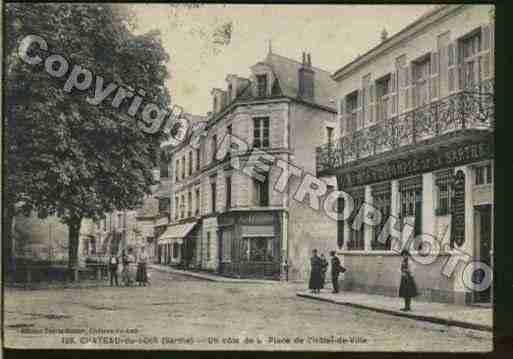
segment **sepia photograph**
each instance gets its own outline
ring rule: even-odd
[[[466,352],[486,353],[494,350],[494,252],[495,6],[491,4],[298,4],[96,3],[8,2],[3,4],[2,269],[2,347],[10,349],[95,349],[167,351]]]

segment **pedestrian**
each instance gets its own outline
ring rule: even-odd
[[[328,267],[328,262],[326,259],[324,254],[321,254],[320,258],[321,262],[321,289],[323,289],[325,284],[326,275]]]
[[[401,308],[401,311],[411,311],[411,298],[416,297],[418,293],[415,281],[409,269],[409,262],[408,264],[410,254],[409,254],[408,250],[402,250],[401,254],[402,258],[401,269],[401,278],[399,290],[399,297],[404,298],[404,308]]]
[[[311,291],[311,293],[320,293],[321,283],[321,260],[319,256],[317,254],[317,249],[312,250],[312,256],[310,260],[311,264],[311,271],[310,275],[309,288]]]
[[[147,267],[146,269],[147,261],[148,257],[145,251],[145,247],[143,246],[142,245],[138,258],[137,262],[137,266],[136,281],[138,282],[139,286],[146,286],[147,280]]]
[[[331,273],[333,289],[332,293],[338,293],[339,291],[339,283],[338,278],[340,273],[342,273],[346,272],[346,268],[345,268],[341,265],[340,260],[336,255],[336,251],[330,251],[331,261]]]
[[[118,268],[119,260],[117,256],[113,253],[111,253],[109,260],[109,264],[110,282],[110,286],[114,286],[114,282],[116,286],[119,286],[118,279]]]
[[[127,255],[124,249],[122,252],[122,263],[123,267],[122,272],[122,280],[125,286],[131,286],[132,282],[132,280],[130,270],[130,264],[133,260],[130,253],[131,253],[131,249],[129,249],[129,254]]]

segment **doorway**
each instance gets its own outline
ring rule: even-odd
[[[475,245],[476,251],[476,260],[486,264],[493,269],[492,246],[492,205],[488,204],[474,207],[475,213],[475,234],[476,241]],[[479,303],[491,303],[492,297],[492,292],[493,282],[492,285],[486,290],[479,292],[474,292],[474,302]],[[474,272],[474,276],[471,280],[478,284],[482,279],[484,275],[483,271],[478,270]]]

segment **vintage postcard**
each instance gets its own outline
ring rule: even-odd
[[[470,4],[432,5],[280,5],[157,3],[10,3],[3,4],[4,178],[3,203],[3,348],[169,350],[490,352],[493,348],[494,184],[494,150],[495,6]]]

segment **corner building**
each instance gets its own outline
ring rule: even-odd
[[[171,223],[159,238],[159,243],[175,239],[175,249],[181,252],[189,266],[218,272],[226,276],[302,280],[308,277],[310,252],[314,247],[325,253],[334,247],[337,223],[308,207],[308,201],[300,203],[293,199],[301,179],[292,175],[284,192],[275,191],[275,184],[283,170],[275,165],[265,176],[265,181],[261,182],[237,169],[231,167],[231,159],[238,158],[245,166],[253,149],[261,150],[278,159],[291,163],[309,173],[315,173],[315,148],[333,139],[339,131],[334,100],[336,84],[327,71],[312,66],[310,54],[304,54],[300,62],[270,52],[264,59],[250,68],[251,76],[247,79],[231,73],[226,76],[226,89],[212,89],[213,106],[198,146],[190,140],[171,151],[165,167],[171,181],[170,210]],[[250,151],[232,149],[228,155],[219,160],[216,155],[227,133],[247,143]],[[179,263],[178,253],[174,259]]]
[[[436,8],[390,38],[384,38],[380,44],[334,73],[333,77],[338,83],[338,119],[340,123],[340,139],[317,148],[317,172],[319,176],[336,176],[338,188],[353,196],[356,210],[364,203],[371,204],[382,213],[381,221],[374,226],[364,224],[362,230],[355,230],[353,226],[357,211],[344,221],[339,221],[337,239],[340,252],[348,271],[343,282],[345,289],[396,296],[400,278],[400,256],[391,249],[390,237],[385,244],[377,240],[380,231],[386,229],[388,216],[398,217],[401,228],[406,223],[412,224],[415,237],[424,234],[435,236],[443,248],[433,264],[425,265],[411,261],[421,300],[455,303],[491,303],[494,287],[478,292],[469,289],[469,280],[479,284],[487,274],[470,261],[480,261],[493,268],[494,168],[493,134],[494,130],[494,36],[493,7],[482,5],[443,5]],[[460,262],[450,277],[441,274],[451,255]],[[425,248],[415,240],[409,248],[412,254],[421,256]],[[407,244],[414,236],[400,239]]]

